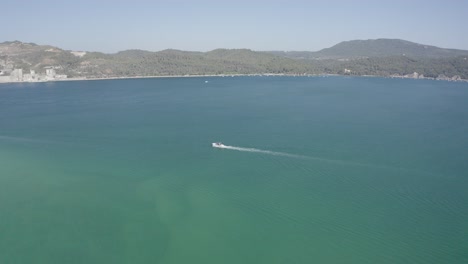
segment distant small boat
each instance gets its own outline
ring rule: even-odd
[[[226,146],[220,142],[214,142],[216,143],[212,143],[212,147],[219,148],[225,148]]]
[[[208,81],[205,81],[205,83],[208,83]]]

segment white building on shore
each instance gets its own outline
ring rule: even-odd
[[[22,82],[23,80],[23,70],[21,69],[15,69],[11,72],[10,76],[10,80],[14,82]]]
[[[35,70],[30,70],[30,73],[23,74],[23,69],[13,69],[10,73],[10,75],[4,75],[6,71],[2,71],[2,74],[0,74],[0,83],[19,82],[37,82],[50,81],[67,79],[67,75],[61,75],[56,73],[55,69],[51,68],[47,68],[45,74],[37,74]]]
[[[30,70],[30,73],[28,74],[23,74],[23,81],[26,82],[33,82],[38,81],[38,77],[35,72],[34,70]]]

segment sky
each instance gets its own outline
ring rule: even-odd
[[[207,51],[219,48],[246,48],[254,50],[298,50],[315,51],[332,46],[342,41],[361,39],[396,38],[445,48],[468,49],[468,0],[424,1],[417,0],[409,1],[396,0],[388,1],[349,0],[345,1],[300,1],[296,0],[282,1],[271,0],[267,1],[244,0],[218,1],[207,0],[203,1],[113,0],[87,0],[73,1],[63,0],[17,1],[11,0],[0,3],[2,27],[0,31],[0,42],[16,40],[50,45],[69,50],[97,51],[111,53],[128,49],[139,49],[157,51],[171,48],[194,51]]]

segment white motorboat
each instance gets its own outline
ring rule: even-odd
[[[212,143],[212,147],[219,148],[223,148],[227,147],[220,142],[214,142],[216,143]]]

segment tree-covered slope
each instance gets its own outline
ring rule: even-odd
[[[324,49],[316,53],[321,57],[369,57],[405,56],[412,57],[438,58],[445,57],[452,57],[468,55],[468,51],[452,49],[447,49],[439,48],[434,46],[424,45],[403,40],[397,39],[377,39],[373,40],[357,40],[342,42],[332,47]]]
[[[297,59],[328,59],[351,58],[374,57],[405,56],[419,58],[444,58],[462,56],[468,56],[468,51],[464,50],[450,49],[446,49],[433,46],[420,44],[398,39],[372,39],[370,40],[359,40],[345,41],[337,44],[329,48],[326,48],[316,52],[299,51],[283,52],[274,51],[270,53],[272,54]]]
[[[17,41],[0,43],[0,74],[7,74],[15,68],[21,68],[26,73],[30,70],[34,70],[38,73],[45,72],[45,68],[54,68],[58,74],[65,74],[71,77],[121,77],[144,76],[223,74],[256,74],[265,73],[288,74],[331,74],[376,75],[383,76],[412,74],[416,72],[427,77],[436,77],[440,75],[444,75],[449,77],[457,75],[468,80],[468,51],[442,49],[399,40],[379,39],[381,40],[352,41],[344,42],[318,52],[260,52],[247,49],[218,49],[207,52],[196,52],[176,50],[171,49],[155,52],[141,50],[127,50],[112,54],[108,54],[97,52],[73,52],[47,45],[38,45],[31,43],[24,43]]]

